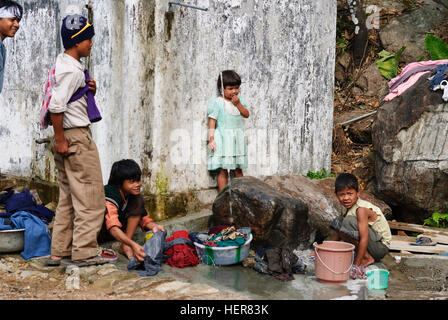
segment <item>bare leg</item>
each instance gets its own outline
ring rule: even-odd
[[[355,251],[358,252],[359,242],[358,240],[352,238],[341,232],[337,232],[340,239],[346,242],[351,243],[354,245],[355,245]],[[370,255],[370,254],[366,249],[366,251],[363,257],[362,257],[360,265],[366,267],[371,264],[375,262],[374,258]]]
[[[235,178],[243,177],[243,173],[241,169],[237,168],[239,169],[235,169],[234,172]]]
[[[218,175],[217,181],[218,185],[218,191],[221,192],[227,184],[228,177],[228,173],[227,170],[221,169]]]

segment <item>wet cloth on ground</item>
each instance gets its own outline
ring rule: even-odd
[[[134,272],[142,276],[153,276],[162,270],[163,255],[165,244],[167,232],[158,231],[149,239],[145,242],[144,247],[145,252],[146,256],[144,261],[136,261],[134,257],[131,258],[129,262],[127,267],[128,271]]]
[[[164,253],[167,257],[166,263],[171,266],[181,268],[192,266],[196,266],[200,261],[193,243],[189,238],[188,232],[184,230],[174,232],[172,237],[166,239],[165,249]]]
[[[272,248],[257,250],[255,257],[255,264],[253,268],[260,273],[270,274],[280,281],[289,281],[294,280],[293,274],[304,273],[306,269],[305,263],[291,250],[287,248],[280,248]]]
[[[24,251],[20,253],[24,259],[27,260],[36,257],[46,256],[50,254],[51,240],[48,228],[39,218],[27,212],[18,212],[11,215],[9,219],[0,219],[0,230],[10,230],[25,229],[24,236]]]

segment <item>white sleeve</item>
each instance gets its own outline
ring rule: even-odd
[[[52,113],[62,113],[66,111],[68,102],[70,99],[80,86],[79,85],[79,80],[75,72],[64,72],[55,75],[56,82],[52,91],[52,95],[51,100],[49,106],[49,111]]]

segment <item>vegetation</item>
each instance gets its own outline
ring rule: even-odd
[[[310,171],[309,170],[306,176],[311,179],[322,179],[330,177],[332,177],[336,176],[332,173],[327,173],[326,169],[322,169],[322,170],[314,172]]]
[[[379,70],[383,77],[389,80],[393,79],[398,75],[399,67],[399,61],[402,54],[406,47],[403,47],[394,55],[389,52],[384,50],[379,53],[379,58],[376,63]],[[432,61],[433,60],[437,60],[448,59],[448,45],[440,38],[432,34],[427,34],[425,41],[425,47]],[[425,55],[424,55],[418,60],[420,61],[424,59]]]
[[[404,46],[394,55],[385,50],[381,51],[379,54],[379,58],[376,63],[379,70],[382,76],[388,80],[390,80],[396,77],[398,73],[399,65],[400,58],[406,47]]]
[[[431,217],[428,218],[424,220],[424,225],[430,226],[431,227],[444,228],[448,228],[448,214],[443,214],[438,212],[434,212]]]
[[[431,60],[437,60],[448,59],[448,46],[443,40],[436,36],[432,34],[428,34],[426,37],[425,42],[425,47],[429,54],[431,58]]]

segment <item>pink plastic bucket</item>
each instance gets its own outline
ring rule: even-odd
[[[315,252],[315,275],[320,282],[329,283],[342,283],[348,281],[350,270],[353,264],[355,246],[349,243],[340,241],[325,241],[321,244],[317,244],[316,242],[313,244]]]

